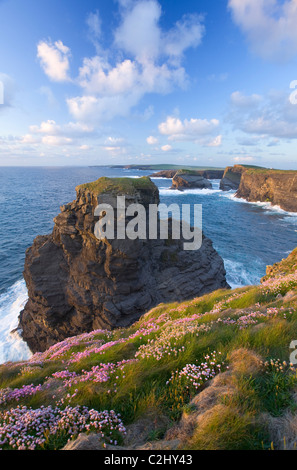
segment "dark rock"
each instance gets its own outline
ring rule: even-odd
[[[130,325],[149,309],[162,302],[182,301],[196,297],[220,288],[229,288],[226,280],[223,260],[215,250],[210,240],[204,236],[201,248],[196,251],[183,251],[183,240],[98,240],[94,234],[94,228],[98,218],[93,215],[98,203],[110,203],[114,208],[117,195],[126,195],[127,203],[139,202],[146,206],[159,203],[158,189],[149,178],[133,179],[116,179],[100,178],[97,182],[77,187],[77,200],[61,208],[61,213],[54,219],[55,223],[52,235],[38,236],[26,253],[24,276],[28,288],[29,300],[21,313],[19,325],[22,330],[22,336],[33,352],[43,351],[52,345],[66,338],[101,328],[111,329]]]
[[[178,170],[164,170],[160,171],[151,175],[150,176],[150,177],[155,178],[165,178],[172,179],[176,174]]]
[[[220,183],[220,189],[224,191],[237,190],[239,187],[241,179],[243,172],[247,170],[247,168],[241,165],[234,165],[236,166],[226,168]]]
[[[210,181],[203,176],[194,172],[188,171],[190,172],[180,171],[173,177],[172,184],[172,189],[184,190],[185,189],[204,189],[206,188],[211,189],[212,185]]]

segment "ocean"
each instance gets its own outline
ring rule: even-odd
[[[18,325],[18,316],[27,299],[27,290],[22,276],[26,249],[31,246],[35,236],[51,233],[53,226],[53,219],[60,211],[60,206],[76,199],[75,187],[80,184],[95,180],[102,176],[119,177],[138,177],[151,174],[150,171],[129,170],[98,167],[31,167],[15,168],[1,167],[0,172],[0,205],[1,209],[0,244],[0,364],[9,361],[27,360],[31,354],[26,344],[15,334],[9,334]],[[266,266],[279,261],[287,256],[297,245],[297,214],[286,212],[277,207],[273,207],[268,203],[250,203],[234,197],[234,191],[226,192],[219,191],[219,180],[212,181],[214,189],[190,190],[182,192],[170,190],[171,180],[161,179],[153,179],[154,183],[159,187],[161,202],[168,204],[202,204],[203,212],[203,231],[213,242],[214,246],[224,260],[227,276],[227,280],[232,287],[257,284],[266,271]]]

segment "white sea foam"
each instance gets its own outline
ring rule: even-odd
[[[172,180],[172,178],[162,177],[150,177],[150,179],[155,180],[168,180],[166,181]]]
[[[296,223],[297,223],[297,213],[284,210],[280,206],[276,205],[271,205],[273,204],[269,202],[253,201],[255,202],[249,201],[245,200],[247,199],[236,197],[236,192],[234,191],[229,191],[227,192],[222,192],[222,197],[226,197],[231,200],[235,202],[243,203],[253,205],[260,207],[265,211],[269,211],[270,213],[274,213],[279,214],[285,216],[284,218],[287,222]]]
[[[255,275],[248,272],[243,264],[234,260],[224,259],[224,263],[226,271],[226,275],[227,281],[233,290],[234,289],[239,287],[243,287],[247,285],[253,285],[258,284],[260,280]]]
[[[194,195],[207,196],[216,194],[221,192],[221,190],[211,189],[207,188],[201,189],[187,189],[182,191],[169,189],[170,188],[161,188],[163,187],[159,188],[159,192],[161,196],[183,196]]]
[[[18,333],[11,334],[11,331],[18,327],[18,317],[27,300],[28,296],[26,286],[24,280],[16,282],[6,293],[0,295],[0,364],[10,361],[20,361],[29,359],[32,354],[27,345],[21,338]]]

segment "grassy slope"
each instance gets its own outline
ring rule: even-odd
[[[2,412],[21,405],[34,408],[56,404],[60,407],[82,405],[99,410],[114,410],[120,414],[125,425],[130,425],[148,417],[154,426],[146,437],[157,448],[166,448],[169,440],[174,448],[191,449],[265,449],[272,447],[294,446],[297,436],[296,415],[297,407],[293,397],[297,389],[296,371],[288,365],[291,341],[297,339],[297,250],[289,258],[277,267],[279,277],[266,280],[264,284],[230,291],[223,290],[180,304],[160,305],[149,312],[131,327],[110,332],[101,331],[64,341],[45,353],[36,355],[27,363],[7,364],[0,367],[0,386],[2,390]],[[9,398],[10,391],[29,384],[41,385],[41,389],[18,401]],[[60,431],[59,438],[48,436],[42,448],[61,448],[68,440]],[[65,370],[76,374],[71,385],[54,373]],[[205,373],[199,379],[197,366],[204,364]],[[213,369],[214,380],[210,380],[208,369]],[[109,371],[103,375],[108,363]],[[186,366],[184,374],[178,374]],[[3,396],[9,397],[3,403]]]

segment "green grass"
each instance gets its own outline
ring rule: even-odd
[[[196,299],[180,303],[162,304],[141,317],[137,323],[126,329],[118,329],[107,335],[94,335],[94,340],[107,342],[121,339],[126,340],[106,349],[102,354],[94,353],[73,364],[67,364],[72,354],[85,349],[83,342],[78,346],[73,346],[60,359],[45,361],[33,366],[31,372],[21,364],[9,364],[0,366],[0,389],[20,388],[24,385],[44,384],[43,390],[18,402],[14,401],[0,405],[0,411],[21,405],[37,408],[43,405],[54,405],[58,399],[65,398],[64,405],[82,405],[99,410],[113,410],[121,414],[124,424],[135,423],[150,411],[152,415],[166,417],[168,423],[177,424],[182,415],[197,416],[192,400],[198,393],[208,392],[204,385],[198,390],[179,381],[168,382],[173,372],[180,371],[188,364],[202,364],[206,355],[218,350],[230,370],[226,373],[226,383],[231,391],[218,396],[216,402],[208,407],[204,415],[198,418],[192,434],[186,437],[182,444],[183,448],[200,449],[267,449],[271,444],[269,433],[261,419],[263,412],[275,417],[282,416],[286,411],[297,412],[297,407],[291,396],[297,389],[297,376],[290,370],[279,371],[272,367],[250,367],[253,356],[261,358],[263,362],[272,360],[289,361],[290,343],[297,338],[297,301],[287,302],[284,297],[279,297],[275,289],[267,290],[259,286],[250,286],[233,290],[220,290]],[[67,367],[69,371],[81,374],[101,364],[115,363],[136,358],[138,360],[128,364],[105,382],[80,382],[64,390],[62,379],[48,380],[54,372],[63,370]],[[283,270],[288,274],[295,271],[296,249],[292,255],[274,268],[281,278],[283,295],[290,290],[297,295],[297,285],[282,276]],[[260,315],[255,321],[243,328],[236,322],[240,317],[244,318],[252,312],[265,312],[272,308],[277,308],[277,315]],[[151,347],[163,351],[159,359],[156,355],[142,357],[136,354],[144,348]],[[49,447],[60,448],[65,439],[62,435],[48,443]],[[166,429],[152,432],[150,439],[162,439]],[[141,333],[131,338],[140,328],[149,329],[154,324],[155,330],[146,335]],[[76,391],[76,395],[69,400],[67,394],[71,395]],[[247,351],[247,358],[239,351]],[[187,329],[190,325],[194,330]]]
[[[111,192],[120,195],[134,195],[137,191],[142,190],[147,190],[156,191],[156,187],[152,181],[148,177],[134,178],[115,178],[101,177],[96,181],[80,185],[75,189],[78,191],[83,191],[88,190],[93,193],[97,195],[103,193]]]

